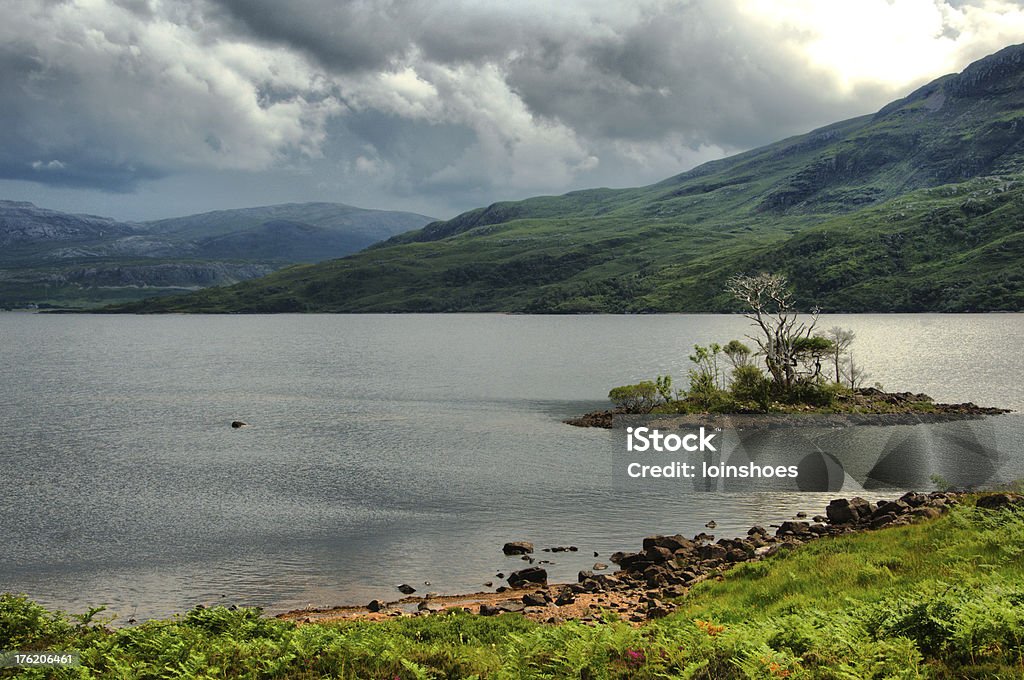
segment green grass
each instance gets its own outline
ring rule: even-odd
[[[695,586],[672,616],[635,629],[606,613],[604,624],[541,625],[510,614],[487,618],[462,613],[384,621],[299,625],[260,616],[258,610],[197,609],[174,619],[114,630],[52,613],[21,597],[0,598],[0,635],[8,649],[76,649],[82,654],[82,667],[52,671],[22,671],[22,677],[209,678],[667,678],[1021,678],[1024,669],[1024,513],[960,507],[947,516],[931,522],[820,541],[730,571],[724,579]]]

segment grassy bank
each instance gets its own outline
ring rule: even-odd
[[[375,623],[295,624],[261,617],[257,610],[197,609],[175,619],[111,630],[92,620],[52,613],[25,599],[7,596],[0,600],[0,640],[7,649],[71,649],[81,651],[82,666],[72,669],[0,670],[0,677],[52,677],[369,678],[564,677],[587,678],[1019,678],[1024,676],[1024,511],[989,511],[964,506],[939,519],[920,524],[822,540],[762,561],[734,567],[723,580],[706,582],[692,589],[675,614],[635,629],[608,613],[603,624],[568,623],[554,626],[533,623],[511,613],[492,618],[453,613]]]

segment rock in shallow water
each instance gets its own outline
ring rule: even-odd
[[[524,555],[535,552],[533,543],[526,541],[512,541],[504,544],[502,550],[505,555]]]
[[[536,584],[547,585],[547,573],[545,569],[538,567],[530,567],[525,569],[514,572],[508,576],[508,583],[514,588],[522,587],[528,584]]]

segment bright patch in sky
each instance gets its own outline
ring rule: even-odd
[[[979,56],[976,45],[1008,44],[1024,38],[1024,14],[1019,4],[995,1],[957,7],[950,3],[932,0],[746,0],[740,7],[768,26],[788,32],[791,47],[805,54],[810,64],[833,72],[846,91],[863,83],[880,83],[897,86],[962,69],[965,53],[972,58]]]

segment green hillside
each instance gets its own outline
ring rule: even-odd
[[[417,311],[627,312],[724,310],[730,305],[721,293],[723,281],[734,273],[769,270],[788,274],[801,297],[831,311],[891,311],[1024,309],[1024,290],[1020,274],[1024,200],[1024,46],[1018,44],[975,63],[959,74],[942,77],[871,115],[845,121],[697,168],[649,187],[621,190],[597,189],[490,205],[397,237],[357,255],[310,266],[298,266],[234,286],[123,306],[118,311],[329,311],[334,312]]]
[[[361,240],[366,245],[422,225],[433,219],[412,213],[365,209],[338,203],[311,202],[307,203],[292,203],[258,207],[216,211],[148,222],[142,225],[145,230],[155,234],[172,235],[179,238],[202,239],[232,235],[274,224],[296,224],[319,228],[327,232],[337,232]]]

